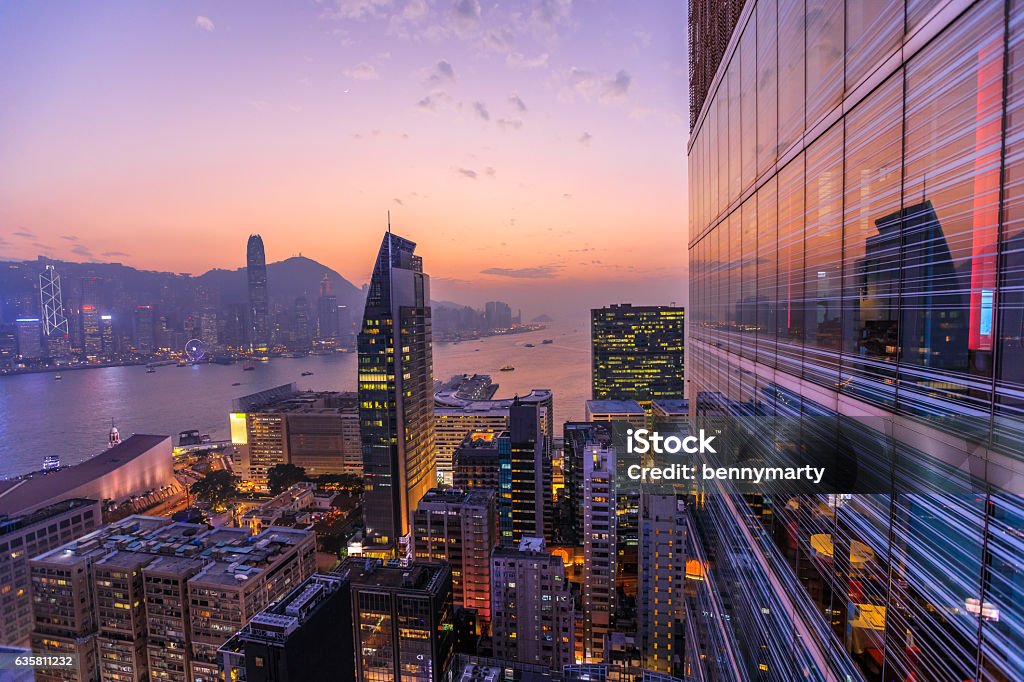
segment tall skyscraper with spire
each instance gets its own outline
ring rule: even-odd
[[[266,351],[269,347],[269,330],[267,276],[266,259],[264,246],[261,236],[257,234],[249,237],[247,245],[247,274],[250,310],[249,329],[249,343],[252,350]]]
[[[423,271],[421,257],[414,255],[415,243],[390,233],[390,227],[382,242],[371,277],[358,343],[358,395],[360,407],[360,433],[366,483],[364,516],[368,534],[365,551],[376,556],[393,556],[399,553],[401,539],[409,535],[411,515],[426,492],[436,481],[434,454],[435,446],[429,278]]]

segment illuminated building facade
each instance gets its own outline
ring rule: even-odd
[[[389,231],[384,236],[371,276],[358,344],[358,388],[360,431],[365,481],[364,516],[372,551],[382,556],[398,553],[400,539],[408,536],[412,512],[426,491],[436,484],[434,415],[429,278],[423,271],[422,259],[414,254],[415,244]]]
[[[354,647],[356,654],[355,679],[359,682],[377,682],[387,680],[404,680],[410,682],[441,682],[451,662],[453,639],[451,566],[443,563],[415,562],[406,567],[381,565],[378,561],[351,558],[336,572],[349,580],[351,586]]]
[[[523,537],[542,537],[549,541],[552,537],[554,520],[551,458],[540,425],[540,412],[537,404],[522,404],[517,399],[509,409],[509,429],[497,437],[499,460],[499,513],[502,544],[516,546]]]
[[[629,304],[615,304],[606,307],[591,310],[592,364],[592,399],[597,400],[637,400],[646,410],[654,399],[684,397],[684,308],[671,306],[633,306]]]
[[[17,338],[18,356],[24,360],[40,360],[44,355],[42,342],[43,326],[39,318],[18,318],[15,323]]]
[[[616,449],[610,442],[593,439],[586,443],[583,460],[583,528],[584,568],[583,591],[584,629],[584,663],[598,663],[605,661],[606,637],[612,630],[616,602],[617,542]]]
[[[1024,487],[1020,482],[1024,404],[1024,249],[1024,13],[1018,1],[889,2],[748,0],[695,117],[689,141],[690,274],[689,405],[692,414],[780,417],[809,430],[815,419],[833,420],[848,432],[862,472],[884,473],[875,493],[834,496],[707,495],[694,513],[696,536],[690,551],[711,566],[695,591],[690,618],[700,623],[686,659],[710,679],[762,679],[1007,680],[1024,678],[1024,605],[1020,558],[1024,552]],[[888,424],[886,432],[861,422],[866,417]],[[718,3],[693,1],[706,10]]]

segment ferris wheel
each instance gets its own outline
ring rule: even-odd
[[[190,339],[185,346],[185,353],[192,362],[198,362],[204,358],[206,352],[205,345],[200,339]]]

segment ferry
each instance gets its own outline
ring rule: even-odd
[[[528,343],[524,345],[526,346],[524,347],[531,348],[535,347],[535,344],[532,343]]]
[[[239,386],[241,385],[240,382],[235,382],[230,385],[234,386]]]
[[[147,373],[154,373],[156,372],[155,368],[151,367],[147,367],[146,372]]]
[[[61,461],[59,456],[55,455],[50,455],[43,458],[42,468],[43,472],[59,469],[61,468]]]
[[[301,376],[309,376],[313,375],[313,372],[311,371],[303,371],[301,374]]]
[[[243,366],[243,371],[253,371],[255,370],[255,366],[250,364],[247,364]]]
[[[542,340],[542,345],[546,345],[553,344],[553,339],[546,339]]]
[[[516,370],[513,366],[507,365],[500,368],[500,371],[504,372],[508,372]]]
[[[61,381],[62,379],[62,378],[61,374],[57,373],[56,375],[55,373],[54,379],[57,381]]]

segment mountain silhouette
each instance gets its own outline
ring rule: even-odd
[[[362,311],[364,296],[362,291],[334,270],[310,258],[299,256],[267,264],[267,286],[270,300],[289,305],[298,297],[305,296],[312,304],[318,298],[321,281],[326,273],[333,294],[337,297],[339,304],[347,305],[350,309]],[[248,299],[247,279],[245,266],[234,270],[217,269],[211,270],[195,278],[196,283],[220,292],[223,302],[245,303]]]

